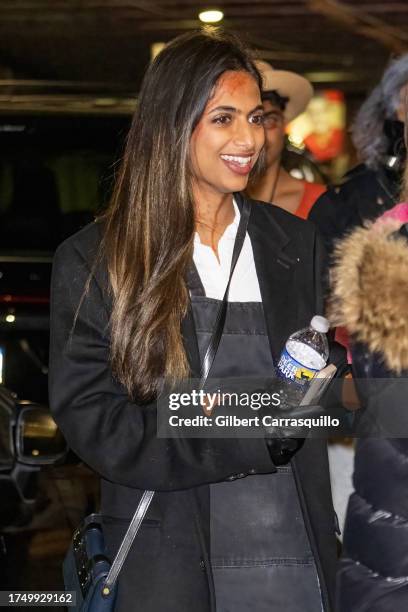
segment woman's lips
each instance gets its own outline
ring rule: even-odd
[[[248,175],[252,168],[252,156],[234,156],[224,155],[220,157],[222,160],[229,169],[236,174],[243,175]]]

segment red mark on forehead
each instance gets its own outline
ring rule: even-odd
[[[214,97],[216,98],[218,93],[224,93],[233,94],[238,88],[242,88],[255,81],[253,77],[248,72],[242,71],[227,71],[221,75],[217,83]]]
[[[211,112],[219,106],[232,107],[239,112],[247,113],[253,110],[257,105],[261,105],[260,92],[256,79],[249,73],[242,70],[240,71],[227,71],[222,74],[218,80],[207,103],[204,114]]]

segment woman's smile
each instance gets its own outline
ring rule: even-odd
[[[231,171],[241,175],[247,175],[251,170],[253,165],[252,162],[253,155],[246,156],[232,155],[228,155],[224,154],[220,157]]]

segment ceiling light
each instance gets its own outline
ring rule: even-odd
[[[219,10],[207,10],[199,13],[199,18],[202,22],[207,23],[216,23],[222,20],[224,16],[223,12]]]
[[[150,45],[150,57],[151,61],[161,52],[166,45],[166,43],[164,42],[155,42]]]

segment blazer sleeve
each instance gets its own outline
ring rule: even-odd
[[[51,411],[69,445],[78,456],[105,479],[125,486],[162,491],[182,489],[223,480],[238,474],[242,476],[250,472],[266,473],[275,471],[265,441],[261,439],[216,439],[158,438],[156,434],[156,404],[139,406],[130,400],[124,388],[113,379],[109,363],[109,303],[97,275],[92,275],[88,290],[78,310],[75,326],[74,318],[90,273],[91,264],[70,238],[58,248],[54,259],[51,290],[51,323],[49,392]]]

